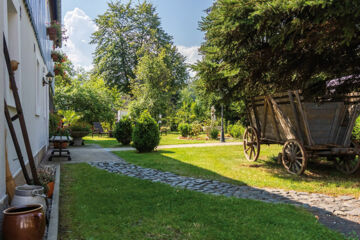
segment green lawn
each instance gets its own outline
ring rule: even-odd
[[[206,140],[206,134],[202,134],[195,138],[198,138],[190,140],[186,139],[179,139],[180,134],[176,132],[172,132],[161,136],[160,145],[170,145],[187,144],[208,143],[220,142],[218,141],[220,140]],[[118,141],[114,138],[109,138],[108,136],[104,135],[102,137],[95,135],[97,136],[91,137],[91,135],[88,136],[84,138],[85,142],[85,143],[92,144],[97,144],[105,148],[110,148],[121,147],[124,146],[117,142]],[[230,138],[225,140],[229,142],[242,141],[238,139],[234,139]]]
[[[239,199],[208,195],[190,191],[178,189],[162,184],[145,181],[110,173],[97,169],[86,164],[71,164],[62,166],[61,175],[60,224],[59,234],[61,239],[99,239],[103,240],[118,239],[189,239],[193,240],[200,239],[214,240],[223,239],[323,239],[344,239],[341,235],[326,228],[317,222],[314,216],[302,209],[287,205],[278,204],[274,205],[257,201]]]
[[[339,172],[332,166],[328,164],[321,164],[309,163],[308,168],[304,175],[299,177],[287,173],[284,168],[273,159],[281,151],[281,147],[274,145],[270,146],[263,145],[260,154],[260,159],[256,162],[248,162],[245,158],[243,153],[242,146],[200,147],[202,148],[183,148],[160,150],[156,152],[144,154],[139,154],[132,151],[120,152],[116,152],[116,154],[129,162],[145,167],[158,169],[164,171],[174,172],[180,175],[211,179],[215,179],[240,185],[245,184],[252,186],[261,187],[280,188],[290,190],[323,193],[333,195],[352,195],[356,197],[360,197],[360,190],[359,175],[353,176],[346,176]]]

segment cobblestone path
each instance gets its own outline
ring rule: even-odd
[[[115,162],[110,161],[96,162],[89,162],[93,166],[114,173],[119,173],[124,175],[154,182],[164,183],[175,187],[184,188],[204,193],[218,195],[223,195],[229,197],[258,200],[271,203],[281,203],[290,204],[306,208],[319,217],[319,221],[331,228],[347,234],[351,232],[356,232],[360,237],[360,200],[350,196],[345,196],[333,197],[322,194],[290,191],[280,189],[264,188],[259,188],[247,186],[242,186],[234,185],[214,180],[207,180],[181,176],[168,172],[163,172],[158,170],[140,167],[120,159]]]

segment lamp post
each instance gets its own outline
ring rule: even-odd
[[[159,131],[161,129],[161,125],[162,121],[161,122],[162,114],[159,114],[159,121],[158,119]]]
[[[224,127],[224,118],[223,113],[224,109],[224,105],[225,104],[221,103],[221,135],[220,142],[225,142]]]

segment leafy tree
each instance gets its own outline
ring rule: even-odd
[[[70,110],[60,110],[59,109],[58,114],[63,117],[63,118],[64,125],[70,126],[80,120],[82,116],[78,114],[74,111]]]
[[[208,11],[208,15],[200,22],[200,29],[206,32],[206,41],[202,45],[200,51],[204,57],[194,67],[204,84],[205,89],[221,97],[224,101],[246,96],[257,95],[290,89],[306,89],[305,93],[320,94],[325,90],[325,81],[334,78],[348,75],[357,76],[360,71],[359,65],[354,63],[360,62],[360,11],[360,0],[333,1],[321,0],[306,1],[302,0],[291,1],[279,0],[217,0]]]
[[[113,123],[115,116],[115,112],[122,104],[121,96],[116,90],[108,88],[102,79],[91,78],[93,79],[86,81],[81,81],[77,79],[73,80],[71,85],[56,85],[55,90],[55,97],[54,97],[56,109],[61,110],[71,110],[83,115],[83,120],[89,123],[96,122],[104,122]]]
[[[123,92],[128,94],[131,90],[131,79],[135,79],[136,75],[135,71],[140,60],[148,51],[159,54],[165,47],[168,52],[167,58],[165,60],[167,65],[179,66],[178,63],[183,63],[184,59],[172,45],[172,38],[160,27],[160,20],[152,4],[145,1],[134,4],[130,1],[126,5],[118,1],[108,3],[108,9],[104,14],[99,16],[95,20],[98,30],[93,34],[91,43],[96,44],[95,56],[94,61],[97,73],[103,77],[105,81],[109,86],[116,87]],[[186,74],[182,66],[170,68],[171,74],[176,77],[176,81],[184,81]]]
[[[130,107],[130,112],[133,117],[137,118],[142,111],[147,110],[156,120],[160,114],[164,116],[170,113],[175,106],[178,93],[180,89],[184,84],[186,74],[186,70],[183,61],[180,61],[176,63],[171,62],[172,54],[176,53],[176,49],[174,48],[170,50],[163,48],[159,54],[148,51],[145,52],[143,57],[140,59],[135,71],[136,78],[131,80],[131,92],[133,96],[133,101]],[[173,68],[181,68],[183,76],[179,76],[178,71]]]

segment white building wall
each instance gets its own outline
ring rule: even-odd
[[[6,183],[5,168],[5,151],[4,140],[5,142],[4,129],[5,121],[4,116],[2,109],[4,109],[3,101],[4,97],[4,79],[5,73],[4,58],[2,48],[3,50],[3,43],[2,36],[1,34],[0,43],[0,50],[1,48],[0,55],[0,108],[1,112],[0,117],[0,206],[5,196],[6,189],[6,185],[3,183]],[[3,1],[1,1],[0,4],[0,33],[4,32],[4,15],[5,11],[4,6],[5,5]]]
[[[19,68],[15,73],[16,82],[19,89],[19,93],[32,150],[34,158],[41,151],[47,148],[48,144],[48,93],[49,89],[48,85],[43,86],[42,81],[48,71],[45,63],[42,57],[33,27],[25,5],[23,0],[6,0],[0,2],[6,6],[6,2],[13,5],[10,7],[15,8],[16,15],[11,9],[10,12],[11,16],[5,16],[5,34],[8,44],[11,59],[20,62]],[[22,174],[20,164],[10,135],[6,141],[8,149],[9,161],[10,169],[13,176],[17,177]],[[5,84],[4,89],[10,112],[13,116],[16,112],[13,96],[8,83],[8,77],[5,75]],[[28,159],[23,139],[19,121],[15,121],[14,126],[20,143],[23,156],[26,164],[28,164]],[[6,15],[9,13],[9,7],[5,6]]]

